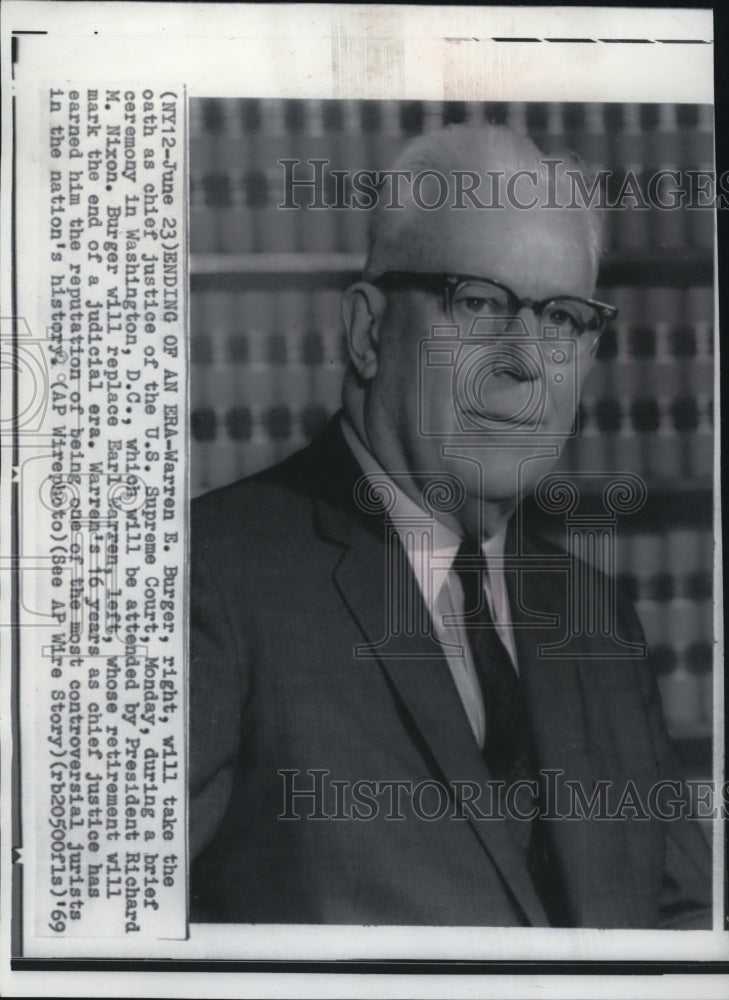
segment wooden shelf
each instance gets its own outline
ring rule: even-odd
[[[288,275],[292,274],[317,275],[321,273],[346,274],[361,272],[365,256],[341,253],[254,253],[250,254],[191,254],[190,259],[191,274],[202,275],[224,274],[229,275],[267,274],[274,275]]]
[[[682,249],[663,256],[659,253],[653,253],[649,256],[633,256],[626,258],[613,257],[602,263],[598,278],[598,287],[608,289],[618,286],[645,286],[658,287],[667,286],[680,289],[696,286],[712,286],[714,282],[714,264],[712,258],[692,251]]]

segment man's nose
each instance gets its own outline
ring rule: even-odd
[[[528,336],[537,339],[540,333],[540,320],[532,306],[528,305],[522,305],[518,311],[510,319],[505,332],[514,335]]]

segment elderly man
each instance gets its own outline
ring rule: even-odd
[[[202,498],[193,505],[191,708],[192,919],[241,922],[689,928],[710,926],[708,850],[698,828],[654,794],[659,782],[677,778],[639,625],[631,606],[618,597],[612,630],[578,634],[565,654],[558,653],[578,564],[525,530],[517,503],[551,467],[573,426],[579,391],[612,308],[591,298],[598,270],[599,224],[591,210],[543,208],[566,179],[554,180],[530,140],[495,125],[479,131],[455,126],[410,144],[394,167],[446,184],[445,203],[404,182],[401,209],[377,207],[364,279],[347,289],[342,306],[351,359],[343,391],[343,408],[316,442],[275,468]],[[463,177],[488,171],[529,178],[534,196],[489,207],[463,193]]]

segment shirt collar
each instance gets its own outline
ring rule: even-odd
[[[383,478],[391,485],[396,497],[396,503],[393,511],[390,515],[392,522],[399,531],[398,522],[414,517],[423,517],[425,511],[409,497],[379,464],[375,458],[362,442],[347,417],[343,413],[341,423],[342,433],[355,458],[365,474]],[[449,527],[436,519],[432,528],[433,554],[439,557],[439,562],[442,567],[446,563],[450,567],[461,544],[461,537]],[[506,525],[497,533],[481,541],[481,550],[486,558],[503,555],[506,532]],[[436,573],[432,582],[434,599],[442,587],[447,572],[444,567],[442,572]],[[423,592],[425,581],[421,579],[423,568],[423,560],[418,558],[411,564]]]

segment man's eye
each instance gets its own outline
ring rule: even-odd
[[[494,298],[488,298],[471,296],[461,300],[460,304],[473,314],[477,314],[486,313],[491,314],[499,309],[499,304]]]
[[[547,325],[554,326],[564,329],[578,330],[581,326],[579,319],[567,310],[560,308],[556,308],[549,311],[545,318]]]

